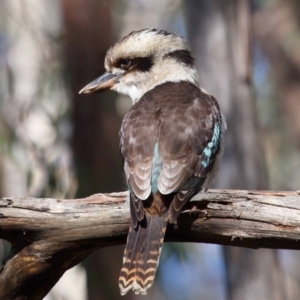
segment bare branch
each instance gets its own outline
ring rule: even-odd
[[[5,198],[0,200],[0,238],[5,239],[12,243],[12,249],[1,270],[0,277],[0,299],[42,299],[62,275],[65,271],[81,261],[93,251],[98,248],[125,243],[129,224],[129,206],[126,202],[127,192],[108,194],[99,194],[83,199],[62,200],[54,199],[21,198],[17,197]],[[201,242],[255,248],[300,249],[300,192],[272,192],[228,190],[212,190],[207,193],[201,193],[194,197],[180,217],[175,225],[169,225],[166,237],[166,241],[187,242]]]

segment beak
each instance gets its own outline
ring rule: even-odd
[[[84,94],[89,94],[103,91],[108,90],[114,87],[114,85],[118,83],[121,75],[117,75],[107,72],[101,76],[96,79],[87,85],[79,91],[79,94],[86,93]]]

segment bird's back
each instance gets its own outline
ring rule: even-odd
[[[168,220],[173,222],[181,212],[185,203],[193,197],[202,187],[208,174],[212,169],[220,148],[222,120],[218,104],[214,98],[188,82],[168,82],[154,88],[148,92],[136,103],[132,106],[124,118],[120,134],[120,147],[124,160],[124,167],[130,193],[132,225],[129,234],[124,256],[124,262],[119,281],[122,294],[126,293],[131,287],[135,292],[144,294],[152,284],[157,267],[166,227]]]

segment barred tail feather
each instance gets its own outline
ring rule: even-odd
[[[136,294],[146,294],[148,289],[150,288],[153,282],[158,265],[162,246],[168,220],[167,215],[150,217],[147,213],[145,219],[139,223],[138,228],[134,229],[133,225],[131,225],[129,232],[123,259],[123,264],[119,279],[119,284],[121,295],[125,295],[131,288]]]

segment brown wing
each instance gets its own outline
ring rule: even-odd
[[[170,209],[172,219],[179,214],[184,204],[195,194],[200,190],[207,174],[211,169],[219,148],[220,137],[214,138],[216,125],[221,126],[221,117],[218,105],[215,99],[209,95],[200,91],[196,86],[186,82],[179,83],[166,83],[155,88],[143,96],[141,100],[132,107],[125,117],[121,128],[120,137],[121,152],[124,158],[124,167],[128,183],[131,191],[136,197],[130,206],[136,211],[131,216],[136,219],[135,224],[143,215],[139,210],[141,205],[138,201],[147,199],[151,193],[152,173],[152,167],[155,145],[158,145],[159,158],[161,163],[157,185],[160,192],[166,194],[177,192]],[[211,150],[206,148],[213,142]]]
[[[138,199],[143,200],[147,199],[149,197],[151,190],[151,177],[152,163],[155,143],[158,141],[158,121],[155,114],[154,108],[146,103],[143,106],[138,103],[133,106],[124,118],[120,133],[120,149],[124,159],[124,167],[127,181],[132,191]]]
[[[158,181],[158,185],[159,191],[163,194],[177,193],[170,207],[170,221],[172,222],[180,213],[185,203],[195,195],[201,188],[205,180],[207,175],[211,170],[220,149],[222,120],[218,105],[215,99],[211,96],[198,90],[189,93],[194,99],[179,92],[178,91],[176,96],[181,98],[172,110],[173,113],[162,115],[165,121],[161,123],[159,143],[159,153],[162,163],[162,169]]]
[[[125,173],[130,192],[131,215],[134,226],[136,227],[138,222],[144,218],[144,210],[142,201],[148,198],[151,192],[151,180],[152,164],[155,144],[157,143],[158,137],[158,130],[159,124],[157,110],[158,110],[151,100],[149,102],[147,96],[143,96],[145,101],[142,100],[131,107],[131,108],[124,118],[120,133],[120,150],[124,160],[124,165]]]

